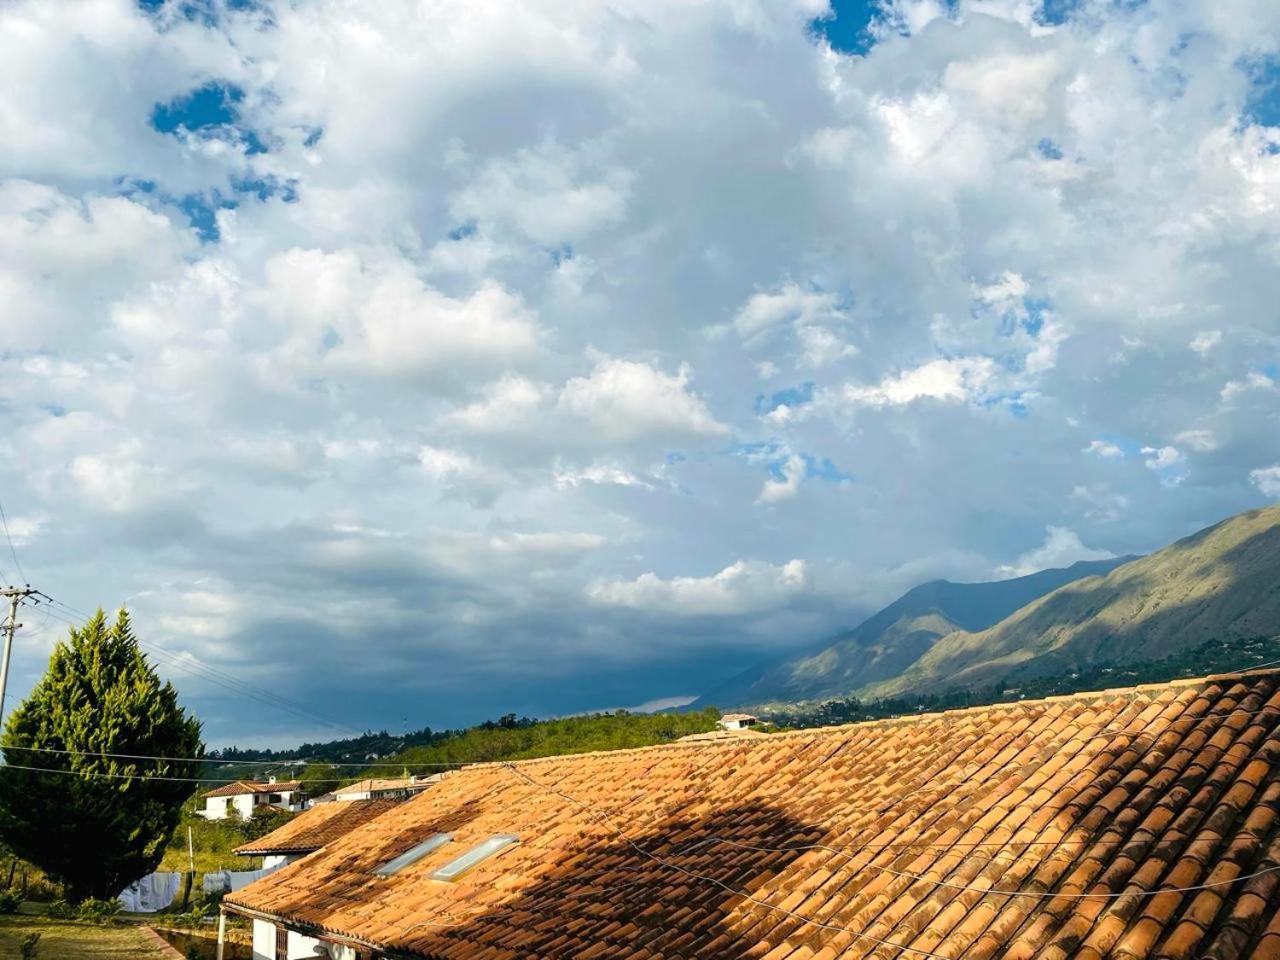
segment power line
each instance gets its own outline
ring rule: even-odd
[[[649,851],[636,842],[606,815],[596,810],[589,805],[553,787],[541,783],[509,763],[505,763],[505,767],[535,787],[575,804],[597,822],[602,823],[609,828],[630,847],[647,859],[676,871],[690,879],[710,883],[733,895],[741,897],[758,906],[781,913],[800,922],[833,931],[847,933],[857,938],[882,946],[900,950],[934,960],[951,960],[942,955],[896,943],[845,927],[806,917],[792,910],[765,901],[744,890],[740,890],[717,878],[700,874]]]
[[[331,762],[316,758],[271,758],[259,760],[224,759],[215,757],[186,757],[74,750],[60,748],[8,745],[2,749],[95,759],[136,760],[178,763],[204,763],[218,765],[239,765],[259,767],[297,766],[315,763],[338,768],[365,769],[380,767],[399,769],[418,767],[446,769],[488,764],[505,764],[513,761],[496,761],[491,758],[466,758],[444,761],[363,762],[359,763]],[[1000,844],[926,844],[906,842],[900,844],[864,845],[859,849],[919,848],[973,846],[1042,845],[1061,841],[1010,841]],[[1240,715],[1255,716],[1271,711],[1280,716],[1280,706],[1264,705],[1254,708],[1237,708],[1216,712],[1211,711],[1191,719],[1196,723]],[[1096,740],[1116,741],[1122,738],[1136,739],[1157,734],[1115,730],[1079,738],[1072,738],[1066,742],[1080,745]],[[572,757],[576,754],[562,754],[545,757],[522,758],[524,760],[542,760]],[[804,732],[794,731],[784,736],[802,737]],[[994,706],[1019,706],[1015,703]],[[661,747],[679,742],[671,741]],[[1015,738],[1021,734],[1008,734]]]
[[[140,646],[160,657],[168,664],[230,691],[291,714],[310,723],[322,725],[349,735],[362,736],[363,732],[320,716],[301,704],[204,663],[189,653],[184,655],[175,653],[150,641],[135,638]],[[57,606],[87,620],[92,616],[54,599]],[[77,629],[83,626],[64,614],[55,612],[53,616],[67,625]]]
[[[150,760],[155,761],[189,763],[194,762],[220,765],[279,766],[294,766],[311,763],[321,763],[333,767],[367,769],[373,767],[389,767],[398,769],[406,767],[426,766],[444,768],[451,768],[485,761],[466,760],[458,761],[404,762],[331,763],[313,758],[291,758],[260,760],[226,760],[214,757],[177,757],[70,750],[54,748],[6,745],[1,749],[100,759]]]
[[[17,555],[13,540],[10,533],[2,503],[0,503],[0,521],[3,525],[3,529],[9,548],[10,553],[12,557],[18,573],[23,582],[26,582],[26,577],[23,571]]]
[[[590,815],[594,821],[605,825],[636,852],[659,865],[674,870],[691,879],[713,884],[730,893],[742,897],[752,904],[780,913],[804,924],[847,934],[887,947],[939,960],[949,960],[938,954],[875,937],[860,931],[808,917],[754,896],[747,891],[737,889],[717,878],[698,873],[644,848],[631,838],[612,818],[588,804],[550,785],[540,782],[507,762],[505,767],[536,788],[574,804]],[[1109,898],[1128,897],[1139,898],[1199,891],[1227,885],[1280,871],[1280,864],[1226,880],[1209,882],[1193,886],[1115,894],[1073,895],[1079,897]],[[1031,896],[1048,899],[1073,896],[1069,894],[1039,894],[1029,891],[1024,894],[975,886],[950,884],[921,877],[919,879],[937,886],[949,886],[956,889],[1010,896]],[[764,852],[786,852],[759,847]]]
[[[175,653],[151,641],[135,638],[140,645],[165,658],[189,672],[229,689],[237,690],[266,704],[280,707],[300,718],[361,737],[362,733],[353,727],[337,723],[311,711],[307,706],[202,662],[189,653],[184,655]],[[55,604],[75,614],[90,620],[91,615],[55,599]],[[81,626],[65,617],[61,617],[65,622],[74,627]]]

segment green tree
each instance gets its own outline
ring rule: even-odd
[[[33,863],[64,884],[69,900],[111,899],[132,882],[157,868],[192,786],[180,779],[199,776],[199,764],[186,760],[126,759],[120,756],[190,758],[203,756],[200,723],[178,706],[176,689],[160,679],[140,649],[124,609],[110,625],[101,610],[54,648],[46,674],[27,700],[12,713],[0,743],[8,765],[0,769],[0,839],[21,857]]]
[[[341,770],[334,765],[321,762],[313,762],[307,764],[297,778],[303,785],[308,797],[318,797],[335,789],[341,784],[343,777]]]

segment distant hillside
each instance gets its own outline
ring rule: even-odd
[[[1063,569],[1052,569],[1009,580],[960,584],[940,579],[917,586],[849,632],[827,639],[800,655],[755,667],[702,697],[695,705],[714,704],[723,707],[781,701],[806,701],[843,696],[874,683],[896,677],[928,652],[939,638],[959,630],[980,630],[992,625],[1032,601],[1065,584],[1110,572],[1133,557],[1081,562]]]
[[[624,711],[573,716],[549,720],[517,719],[513,715],[452,734],[432,744],[412,747],[383,761],[368,774],[388,775],[388,763],[404,763],[411,772],[428,772],[433,768],[418,765],[445,765],[471,762],[519,759],[629,748],[670,742],[684,736],[716,730],[720,713],[712,708],[692,712],[651,714],[637,714]]]
[[[1120,664],[1164,658],[1210,641],[1280,634],[1280,504],[1235,516],[1102,576],[1073,582],[1033,602],[987,629],[957,631],[937,641],[918,661],[900,675],[868,684],[857,692],[871,698],[983,685],[1000,678],[1010,682],[1076,669],[1103,661]]]

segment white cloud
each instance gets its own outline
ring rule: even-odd
[[[1242,379],[1228,381],[1222,388],[1220,392],[1220,398],[1223,403],[1229,405],[1235,402],[1242,396],[1249,393],[1276,393],[1278,388],[1276,381],[1266,375],[1255,372],[1251,372]]]
[[[484,225],[510,225],[537,242],[550,245],[578,241],[597,229],[624,219],[632,175],[617,167],[592,172],[582,156],[554,142],[545,142],[534,148],[520,150],[513,157],[491,160],[470,184],[452,198],[450,208],[457,221],[477,221]]]
[[[1107,484],[1078,484],[1072,488],[1070,497],[1073,502],[1082,504],[1085,508],[1084,516],[1091,521],[1101,523],[1115,522],[1128,512],[1132,502],[1129,496],[1113,491]]]
[[[14,547],[21,548],[29,545],[37,539],[47,523],[47,518],[17,515],[7,517],[7,533]]]
[[[1249,476],[1250,483],[1266,496],[1274,498],[1280,498],[1280,464],[1264,468],[1258,468],[1250,471]]]
[[[1189,429],[1175,435],[1174,442],[1193,451],[1202,453],[1215,451],[1219,446],[1219,442],[1212,431],[1205,429]]]
[[[557,402],[561,411],[586,421],[604,439],[621,443],[645,437],[665,438],[677,443],[680,439],[724,436],[728,429],[713,417],[702,399],[687,389],[693,374],[687,365],[681,365],[674,377],[646,363],[604,357],[600,360],[589,376],[571,378],[565,385]]]
[[[1125,455],[1123,449],[1113,442],[1096,439],[1091,442],[1081,451],[1103,459],[1122,459]]]
[[[1280,44],[1280,27],[1266,4],[1090,4],[1054,27],[1033,0],[892,0],[865,56],[840,56],[810,36],[820,0],[431,2],[210,4],[201,18],[110,0],[76,6],[17,0],[0,6],[0,300],[5,307],[0,367],[0,490],[14,515],[50,519],[32,536],[42,575],[78,606],[111,605],[153,586],[247,598],[216,650],[220,663],[268,682],[286,668],[300,695],[331,703],[324,677],[341,676],[351,716],[373,727],[398,724],[430,701],[441,722],[464,723],[515,707],[548,713],[672,694],[644,677],[696,676],[718,649],[817,639],[931,575],[976,580],[994,556],[1021,553],[1027,523],[1111,523],[1116,548],[1149,547],[1258,499],[1249,471],[1280,460],[1271,349],[1278,340],[1280,134],[1249,119],[1250,62]],[[778,587],[781,568],[752,562],[723,576],[738,607],[776,588],[779,601],[732,623],[674,617],[665,645],[636,617],[583,595],[584,582],[631,585],[638,570],[718,570],[731,557],[758,557],[766,540],[773,556],[810,558],[804,591]],[[233,125],[174,137],[150,128],[153,111],[209,84],[234,84]],[[161,643],[206,629],[216,614],[147,599],[138,626]],[[857,468],[858,485],[837,511],[826,497],[797,496],[828,469],[810,457],[808,479],[791,457],[804,449]],[[258,737],[274,725],[208,698],[196,703],[214,742]],[[1105,455],[1167,463],[1161,443],[1204,463],[1191,484],[1182,463],[1147,472]],[[189,214],[221,199],[214,236]],[[381,656],[365,658],[356,639],[373,631]],[[1128,437],[1162,438],[1140,457]],[[242,151],[250,128],[267,151]]]
[[[1003,578],[1022,577],[1045,569],[1066,567],[1078,561],[1108,559],[1116,555],[1107,550],[1091,548],[1084,545],[1077,534],[1069,528],[1058,526],[1048,526],[1043,544],[1018,556],[1011,564],[997,568],[997,576]]]
[[[81,495],[94,507],[110,513],[128,513],[145,509],[154,505],[176,491],[166,480],[163,469],[146,461],[142,444],[135,442],[126,442],[104,452],[79,454],[71,460],[68,473]]]
[[[485,389],[483,399],[446,414],[442,419],[443,424],[457,427],[475,434],[503,433],[519,429],[537,430],[540,426],[534,419],[550,393],[549,387],[516,374],[507,374]]]
[[[652,573],[643,574],[633,580],[597,580],[587,587],[587,596],[596,604],[642,610],[651,613],[692,616],[728,616],[769,610],[786,603],[807,589],[808,581],[805,562],[796,559],[779,566],[757,561],[738,561],[711,576],[663,579]]]
[[[975,401],[984,396],[995,380],[998,371],[994,361],[986,357],[960,357],[962,358],[934,360],[887,377],[875,385],[846,384],[839,392],[839,399],[850,406],[878,408],[902,406],[924,399],[961,403]]]
[[[1218,329],[1198,332],[1189,343],[1189,348],[1201,356],[1206,357],[1222,340],[1222,332]]]
[[[1175,447],[1166,445],[1158,448],[1149,446],[1141,448],[1141,453],[1145,458],[1145,465],[1151,470],[1162,470],[1182,463],[1186,457]]]
[[[779,468],[783,475],[782,479],[776,479],[772,476],[767,478],[761,491],[755,502],[759,504],[771,504],[790,499],[796,495],[807,471],[807,466],[803,457],[793,454],[785,459]]]
[[[534,355],[540,334],[533,315],[520,297],[489,281],[463,297],[450,296],[424,283],[408,260],[388,254],[366,259],[349,252],[338,253],[293,249],[266,263],[267,285],[252,298],[279,321],[290,325],[292,336],[274,353],[277,366],[324,369],[403,378],[428,391],[453,388],[467,377],[503,368]]]
[[[594,463],[586,467],[578,469],[557,466],[553,476],[553,484],[559,488],[573,488],[584,484],[630,486],[652,489],[651,485],[620,465],[605,463]]]

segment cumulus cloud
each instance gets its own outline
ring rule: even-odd
[[[1257,55],[1280,46],[1280,30],[1265,3],[1045,5],[1037,0],[898,0],[878,6],[856,57],[815,38],[810,0],[431,3],[86,4],[79,7],[15,0],[0,7],[0,131],[1,487],[10,517],[39,519],[18,536],[51,592],[85,609],[131,597],[145,636],[312,703],[343,702],[359,726],[465,723],[513,710],[547,714],[689,693],[742,666],[723,656],[747,643],[762,657],[821,638],[931,575],[967,579],[1061,560],[1024,558],[1028,528],[1067,523],[1080,543],[1144,549],[1255,501],[1280,453],[1275,427],[1280,131],[1258,122]],[[181,675],[213,742],[318,734],[232,708],[223,690]],[[677,642],[657,644],[641,609],[593,596],[656,600]],[[17,656],[14,690],[30,687],[43,656]],[[760,560],[762,547],[803,564],[803,577]]]
[[[1265,495],[1272,498],[1280,498],[1280,463],[1273,466],[1251,470],[1249,474],[1249,482]]]
[[[587,596],[597,604],[671,615],[704,616],[728,616],[767,610],[795,596],[808,587],[805,561],[794,559],[780,566],[758,561],[738,561],[711,576],[662,578],[651,572],[643,574],[632,580],[596,580],[587,587]]]
[[[1250,394],[1271,394],[1280,389],[1275,379],[1264,374],[1254,371],[1241,378],[1228,381],[1222,388],[1220,392],[1220,398],[1224,405],[1230,405]]]
[[[950,403],[973,402],[983,397],[996,379],[997,369],[995,362],[987,357],[963,357],[954,359],[937,359],[887,377],[876,384],[868,385],[851,383],[843,386],[838,393],[839,400],[850,407],[881,408],[903,406],[922,400],[935,400]]]
[[[1189,348],[1204,358],[1217,346],[1222,342],[1222,332],[1218,330],[1209,330],[1197,333],[1189,343]]]
[[[1182,463],[1186,457],[1175,447],[1167,445],[1158,448],[1149,446],[1141,448],[1141,453],[1145,458],[1145,465],[1151,470],[1163,470]]]
[[[454,387],[463,376],[501,369],[535,351],[539,334],[535,319],[519,297],[490,282],[463,297],[449,296],[423,282],[409,262],[394,255],[367,260],[349,252],[328,254],[317,250],[290,250],[266,264],[267,285],[253,297],[276,321],[290,325],[290,336],[275,353],[280,366],[351,371],[370,375],[402,377],[425,389],[436,389],[443,383]]]
[[[1082,451],[1102,459],[1108,460],[1121,459],[1125,456],[1124,450],[1118,445],[1110,441],[1096,440],[1091,441]]]
[[[646,363],[606,357],[601,358],[590,375],[569,379],[560,394],[557,405],[561,411],[585,421],[605,440],[624,442],[650,436],[673,441],[722,436],[728,429],[713,417],[703,400],[688,389],[692,376],[691,368],[683,364],[673,376]]]
[[[1211,452],[1218,448],[1219,443],[1213,432],[1207,429],[1190,429],[1178,433],[1174,438],[1175,443],[1199,453]]]
[[[1048,526],[1045,532],[1045,540],[1041,545],[1018,556],[1012,563],[997,568],[997,576],[1005,578],[1025,576],[1045,569],[1066,567],[1080,561],[1108,559],[1116,555],[1108,550],[1091,548],[1085,545],[1073,530],[1059,526]]]
[[[794,497],[798,491],[807,471],[807,465],[803,457],[793,454],[786,458],[779,468],[782,475],[781,479],[771,477],[767,478],[761,491],[756,500],[756,504],[772,504]]]

